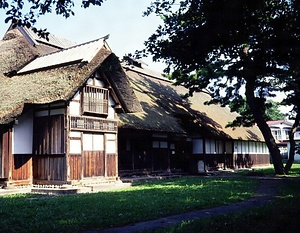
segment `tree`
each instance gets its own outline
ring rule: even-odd
[[[285,118],[284,114],[279,110],[280,104],[280,103],[270,100],[269,99],[266,103],[266,119],[270,121],[279,120],[284,120]]]
[[[265,112],[266,101],[268,97],[273,97],[275,91],[281,91],[283,86],[293,80],[299,83],[299,76],[293,71],[299,69],[298,61],[300,57],[300,45],[299,0],[264,0],[184,0],[179,3],[175,0],[164,1],[160,0],[154,0],[144,15],[155,13],[164,19],[164,25],[159,27],[156,31],[145,43],[146,47],[145,52],[154,55],[154,61],[163,60],[167,63],[168,67],[167,71],[173,70],[172,77],[177,81],[175,82],[188,88],[190,95],[205,88],[209,89],[212,96],[212,103],[218,102],[225,106],[232,102],[240,104],[244,96],[254,119],[264,137],[272,158],[276,174],[284,174],[288,171],[284,169],[279,150],[269,128],[266,123]],[[285,87],[294,94],[294,88],[291,84]],[[244,85],[246,93],[239,93]],[[291,99],[291,104],[296,103]]]
[[[14,25],[24,26],[28,27],[32,27],[39,35],[43,36],[46,34],[46,30],[44,29],[37,30],[33,25],[35,24],[37,20],[40,16],[48,13],[52,13],[54,10],[57,15],[61,15],[66,18],[74,15],[73,9],[75,5],[74,1],[70,0],[26,0],[0,0],[0,9],[4,9],[7,16],[5,20],[6,23],[10,22]],[[81,0],[81,7],[87,8],[91,5],[100,6],[106,0]]]
[[[300,119],[300,85],[299,72],[296,70],[299,70],[297,63],[297,61],[295,61],[295,67],[293,68],[294,74],[294,76],[290,77],[288,78],[290,78],[289,82],[287,82],[285,87],[284,90],[289,93],[285,99],[283,100],[283,104],[293,106],[292,111],[291,109],[289,118],[294,119],[294,122],[291,130],[289,134],[290,148],[289,153],[289,157],[287,163],[285,167],[285,172],[287,173],[290,169],[294,161],[295,152],[296,150],[299,154],[300,152],[299,145],[296,145],[294,138],[295,133],[299,127]],[[294,91],[289,91],[292,89]]]
[[[243,125],[244,126],[251,126],[255,124],[255,120],[251,111],[248,104],[247,103],[245,98],[242,99],[237,101],[235,100],[229,103],[229,105],[228,105],[231,110],[236,112],[240,114],[240,116],[236,118],[233,122],[229,122],[227,126],[228,127],[235,127]],[[284,120],[285,117],[283,113],[279,110],[280,105],[281,104],[272,100],[267,100],[264,106],[265,110],[264,111],[264,118],[266,121],[283,120]]]

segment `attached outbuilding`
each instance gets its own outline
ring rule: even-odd
[[[119,169],[121,173],[153,171],[159,172],[164,171],[185,171],[195,173],[205,170],[235,168],[248,168],[258,166],[270,166],[269,152],[264,142],[262,135],[257,126],[230,128],[225,125],[234,120],[237,114],[230,112],[229,108],[216,105],[206,105],[205,102],[210,100],[210,96],[203,92],[194,93],[193,97],[182,98],[189,91],[181,86],[174,86],[172,82],[159,73],[149,69],[140,62],[128,57],[124,57],[123,67],[143,110],[139,112],[119,114]]]

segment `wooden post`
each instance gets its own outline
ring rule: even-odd
[[[64,179],[68,182],[71,182],[70,173],[70,160],[69,162],[70,156],[69,158],[70,150],[70,114],[70,106],[69,108],[70,102],[68,102],[68,103],[65,110],[64,125],[64,129],[65,135],[64,137],[65,149],[64,153],[65,151],[66,169],[66,175]]]

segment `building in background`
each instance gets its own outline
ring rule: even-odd
[[[283,159],[288,159],[289,155],[289,150],[290,146],[289,139],[289,134],[291,130],[293,124],[291,122],[283,120],[279,120],[275,121],[268,121],[267,123],[271,130],[272,134],[274,137],[281,153]],[[295,134],[294,137],[296,144],[300,144],[300,129],[298,129]],[[295,153],[295,159],[296,161],[300,161],[300,157],[299,153]]]

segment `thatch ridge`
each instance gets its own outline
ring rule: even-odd
[[[120,100],[124,109],[127,113],[139,112],[143,111],[142,107],[139,102],[134,92],[130,82],[123,69],[120,63],[118,58],[115,54],[111,54],[105,61],[102,66],[105,73],[117,95],[119,100]]]

